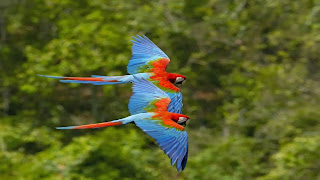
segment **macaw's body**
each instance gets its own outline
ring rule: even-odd
[[[71,83],[87,83],[96,85],[119,84],[128,83],[134,81],[134,76],[139,78],[143,78],[151,82],[166,93],[171,99],[171,103],[170,103],[167,111],[175,113],[181,113],[182,107],[182,95],[179,88],[173,84],[181,85],[186,79],[186,77],[182,75],[173,73],[169,73],[165,70],[170,61],[169,57],[158,47],[149,39],[145,36],[136,36],[138,37],[133,37],[132,56],[127,66],[127,70],[130,75],[118,76],[102,76],[94,75],[91,77],[69,77],[55,76],[39,75],[45,77],[61,79],[60,82]]]
[[[190,118],[185,115],[176,113],[168,112],[168,105],[170,104],[171,100],[166,93],[147,80],[138,78],[132,80],[133,84],[133,94],[130,99],[128,106],[130,111],[134,115],[121,119],[108,122],[93,124],[76,126],[60,127],[57,129],[80,129],[97,128],[120,125],[130,123],[134,123],[146,133],[156,140],[156,141],[164,152],[169,156],[172,165],[176,163],[177,170],[180,171],[184,169],[186,165],[188,156],[188,135],[184,128]]]

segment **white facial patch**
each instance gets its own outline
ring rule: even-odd
[[[179,117],[178,123],[182,123],[188,120],[188,118],[184,117]]]
[[[184,81],[184,78],[182,77],[177,77],[175,83],[176,83]]]

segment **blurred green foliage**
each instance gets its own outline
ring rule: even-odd
[[[320,60],[320,0],[293,1],[259,0],[222,1],[214,0],[166,0],[156,1],[138,0],[134,1],[114,0],[17,0],[0,2],[0,111],[0,179],[215,179],[219,180],[256,179],[320,179]],[[133,125],[95,130],[80,130],[58,131],[55,126],[76,125],[113,120],[129,115],[127,105],[131,92],[130,85],[97,86],[60,83],[56,80],[39,77],[35,74],[60,75],[66,76],[117,75],[126,74],[126,66],[131,55],[131,36],[144,33],[171,57],[169,71],[186,75],[188,79],[182,90],[184,97],[184,113],[192,118],[188,127],[189,139],[189,161],[184,172],[178,173],[154,141]]]

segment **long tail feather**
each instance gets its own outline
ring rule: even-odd
[[[69,129],[86,129],[99,128],[113,126],[121,125],[124,123],[120,122],[105,122],[101,123],[92,124],[84,125],[76,126],[60,127],[55,128],[58,129],[64,129],[62,130]]]
[[[38,76],[50,78],[60,79],[60,82],[67,83],[79,83],[90,84],[99,85],[118,84],[126,83],[130,82],[130,78],[126,76],[102,76],[94,75],[91,77],[68,77],[58,76],[40,75],[38,73]]]
[[[60,79],[64,77],[60,76],[55,76],[43,75],[37,74],[37,76],[45,77],[50,78]]]
[[[125,118],[120,119],[107,122],[84,125],[76,126],[60,127],[55,128],[57,129],[84,129],[99,128],[112,126],[116,126],[125,124],[133,122],[142,118],[149,118],[154,115],[153,114],[147,113],[142,113],[140,114],[129,116]]]
[[[60,82],[67,83],[77,83],[86,84],[101,85],[117,84],[123,84],[123,82],[117,82],[119,81],[113,82],[115,81],[110,82],[106,81],[88,81],[72,80],[60,80]]]

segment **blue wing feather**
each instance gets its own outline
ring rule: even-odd
[[[187,144],[186,148],[187,146],[186,151],[186,152],[184,157],[182,161],[182,169],[183,171],[185,167],[187,162],[188,156],[188,144]]]
[[[180,170],[182,169],[182,171],[185,167],[187,162],[188,152],[188,141],[184,141],[182,145],[184,148],[182,152],[181,151],[181,156],[179,156],[179,157],[176,164],[177,169]],[[188,139],[188,137],[187,133],[185,133],[186,139]]]
[[[178,159],[182,154],[183,152],[184,154],[184,149],[182,148],[183,146],[183,145],[179,147],[178,145],[178,147],[179,149],[174,152],[173,153],[172,155],[173,159],[172,157],[171,161],[172,166]],[[181,137],[184,138],[179,141],[181,142],[187,141],[187,136],[183,136]]]
[[[153,61],[160,58],[164,58],[169,59],[169,57],[156,45],[148,38],[145,36],[140,37],[142,36],[137,35],[137,37],[131,37],[135,40],[132,40],[133,43],[132,48],[132,56],[128,64],[127,69],[127,70],[129,74],[133,74],[140,73],[142,66],[146,65],[148,62]]]
[[[171,101],[168,107],[168,111],[173,113],[177,113],[181,114],[183,105],[182,100],[182,93],[180,92],[171,93],[167,92],[167,93],[169,96],[171,100]]]
[[[187,132],[185,131],[178,130],[174,128],[171,128],[165,127],[160,124],[161,120],[152,120],[148,119],[150,120],[143,120],[135,121],[135,124],[139,127],[146,133],[153,138],[154,138],[164,152],[168,155],[171,160],[172,164],[176,163],[176,167],[178,171],[179,171],[183,170],[186,164],[186,161],[184,161],[186,158],[188,150],[188,139]]]
[[[131,37],[135,40],[132,40],[133,44],[132,49],[132,54],[142,54],[146,55],[159,57],[162,58],[169,58],[159,47],[152,42],[149,38],[144,35],[142,37],[138,35],[136,36],[138,37]]]

